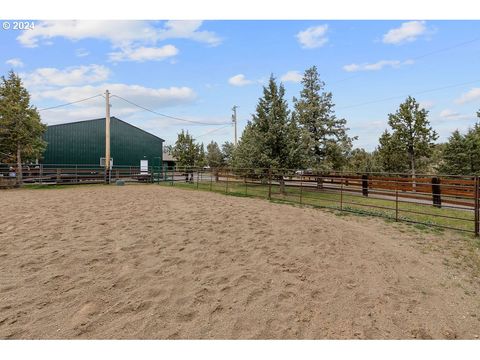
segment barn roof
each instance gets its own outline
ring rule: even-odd
[[[93,119],[83,120],[65,123],[48,125],[48,127],[63,126],[73,124],[88,122],[93,121],[105,121],[105,117],[101,118],[99,118]],[[155,137],[164,142],[165,140],[140,128],[122,120],[114,116],[113,115],[110,119],[112,120],[119,121],[130,126],[131,127],[150,135]]]

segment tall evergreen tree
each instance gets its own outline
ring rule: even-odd
[[[22,162],[31,161],[40,158],[46,147],[46,143],[42,138],[47,126],[42,124],[39,114],[36,108],[30,104],[30,96],[27,90],[23,85],[20,77],[12,71],[10,71],[7,79],[2,75],[0,87],[0,159],[4,162],[10,162],[15,161],[17,164],[17,183],[22,184]]]
[[[284,99],[285,91],[283,84],[277,85],[275,78],[271,75],[268,85],[263,88],[263,95],[259,100],[256,108],[256,112],[252,117],[252,121],[248,123],[235,150],[236,164],[242,167],[269,168],[285,168],[289,163],[288,155],[289,141],[288,122],[289,116],[289,112],[286,100]]]
[[[206,164],[206,155],[204,145],[202,142],[201,144],[197,145],[196,146],[196,153],[195,166],[201,168],[203,168]]]
[[[288,138],[287,149],[287,157],[285,167],[289,169],[296,169],[300,168],[303,169],[309,166],[308,158],[308,145],[304,141],[303,133],[303,129],[299,125],[296,116],[295,112],[292,112],[290,119],[287,126],[287,134]]]
[[[397,136],[393,134],[393,135],[386,130],[382,134],[379,139],[379,145],[376,150],[376,155],[379,164],[381,168],[381,171],[397,173],[402,173],[408,170],[408,157],[406,153],[403,148],[403,144],[402,144]]]
[[[177,140],[172,150],[172,156],[177,159],[177,164],[182,167],[191,167],[195,166],[195,163],[198,158],[198,148],[194,142],[193,137],[189,133],[183,130],[177,135]]]
[[[303,141],[308,147],[308,151],[309,165],[318,168],[328,169],[339,166],[347,156],[352,146],[352,142],[355,138],[348,137],[347,133],[346,120],[337,118],[334,111],[334,105],[332,101],[332,93],[324,91],[325,83],[321,81],[316,67],[314,66],[305,71],[302,81],[303,88],[300,94],[300,99],[294,99],[295,116],[303,130]]]
[[[224,165],[223,156],[223,155],[217,143],[213,141],[211,141],[207,146],[207,150],[206,161],[207,165],[212,168],[218,168]]]
[[[465,135],[462,134],[457,130],[453,132],[445,146],[443,153],[443,162],[439,169],[440,172],[445,174],[462,175],[480,175],[480,123],[476,123],[473,128],[469,128]]]
[[[235,148],[234,144],[232,142],[226,141],[222,146],[221,153],[222,151],[223,159],[224,163],[228,166],[231,166],[232,164],[233,153]]]
[[[431,128],[427,118],[428,114],[427,110],[420,108],[419,104],[413,97],[409,96],[404,103],[400,104],[399,109],[393,114],[389,114],[389,124],[393,131],[392,138],[397,139],[401,151],[407,153],[409,160],[409,167],[413,178],[415,178],[416,170],[416,165],[419,158],[423,156],[428,157],[430,156],[434,145],[434,141],[438,138],[437,133]]]

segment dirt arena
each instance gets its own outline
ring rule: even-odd
[[[479,256],[470,239],[455,233],[435,234],[366,217],[336,215],[326,211],[272,203],[259,199],[242,198],[206,192],[183,190],[155,185],[101,186],[40,190],[9,190],[0,192],[0,338],[31,339],[76,338],[151,339],[307,339],[460,338],[475,339],[480,337]]]

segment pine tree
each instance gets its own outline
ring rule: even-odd
[[[253,168],[274,168],[278,169],[287,167],[289,163],[288,155],[289,141],[288,123],[289,115],[288,105],[284,98],[285,92],[283,84],[277,85],[275,79],[272,75],[267,86],[263,87],[263,97],[259,98],[255,113],[252,117],[252,121],[248,123],[242,134],[240,141],[235,150],[235,162],[237,166]]]
[[[286,168],[291,169],[303,169],[307,167],[309,163],[308,160],[308,145],[304,142],[303,129],[299,125],[296,116],[295,112],[292,112],[289,121],[287,125],[287,136],[288,138],[287,149]]]
[[[206,161],[207,165],[212,168],[218,168],[224,166],[223,155],[217,143],[213,141],[207,145],[207,150]]]
[[[198,158],[198,147],[195,145],[193,137],[189,133],[183,130],[178,134],[177,139],[172,151],[172,156],[177,159],[177,164],[182,167],[191,167],[195,166],[195,162]]]
[[[269,79],[268,85],[263,87],[263,96],[259,98],[255,113],[252,117],[252,121],[248,123],[242,134],[239,144],[235,148],[233,158],[233,162],[236,167],[247,168],[259,168],[264,169],[265,173],[269,169],[279,169],[283,170],[289,167],[296,167],[295,155],[291,148],[299,143],[293,144],[296,140],[293,132],[291,128],[295,124],[292,125],[287,103],[284,98],[285,94],[285,90],[283,84],[278,85],[273,75]],[[283,176],[275,175],[280,184],[280,192],[284,192],[284,181]]]
[[[342,165],[352,147],[352,141],[357,138],[349,138],[347,134],[346,120],[337,118],[334,111],[334,105],[332,101],[332,93],[324,91],[325,83],[320,80],[317,68],[314,66],[305,71],[302,81],[303,88],[300,94],[300,99],[294,98],[295,117],[303,130],[303,142],[308,148],[309,166],[325,170],[338,167]]]
[[[409,167],[411,172],[412,178],[415,178],[416,170],[416,165],[419,158],[423,156],[428,157],[430,156],[433,148],[434,142],[438,137],[436,132],[429,126],[428,115],[428,111],[420,107],[418,103],[413,97],[409,96],[400,106],[395,114],[389,114],[389,124],[393,131],[393,138],[398,140],[400,146],[400,150],[404,152],[408,155],[409,163]]]
[[[233,167],[238,168],[251,169],[257,167],[259,162],[258,160],[262,155],[260,144],[257,141],[258,134],[257,133],[252,122],[248,121],[243,131],[237,146],[235,148],[233,153],[232,160]]]
[[[458,130],[455,130],[449,138],[445,146],[443,154],[443,163],[440,167],[439,171],[444,174],[450,174],[454,175],[467,174],[469,169],[469,156],[465,136],[461,134]]]
[[[206,164],[206,156],[205,152],[204,145],[202,142],[200,145],[196,145],[197,149],[196,148],[196,153],[195,166],[199,168],[203,168]]]
[[[443,153],[443,162],[439,169],[443,174],[462,175],[480,175],[480,123],[476,123],[473,127],[468,129],[467,133],[463,135],[457,130],[453,132],[445,146]]]
[[[225,165],[230,166],[232,165],[233,151],[234,153],[235,145],[231,142],[228,141],[223,144],[222,143],[222,147],[221,151]]]
[[[406,153],[403,148],[403,144],[402,144],[397,136],[390,134],[386,129],[379,139],[379,145],[376,149],[376,155],[377,159],[382,171],[396,173],[402,173],[408,170],[408,158]]]
[[[0,157],[3,162],[17,161],[17,183],[22,184],[22,162],[31,161],[40,158],[46,147],[46,143],[43,139],[43,135],[46,130],[46,125],[42,124],[39,114],[36,108],[30,104],[30,96],[27,90],[23,85],[20,77],[10,70],[8,78],[2,77],[0,87]]]
[[[349,155],[348,162],[346,167],[349,171],[359,173],[380,172],[381,170],[377,162],[376,152],[371,153],[366,151],[362,148],[353,149]]]

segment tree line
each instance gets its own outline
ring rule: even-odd
[[[187,131],[181,130],[174,146],[169,149],[179,166],[212,167],[310,169],[326,172],[331,171],[409,173],[413,176],[419,173],[432,173],[462,175],[480,175],[480,121],[463,133],[455,130],[445,143],[437,143],[438,135],[430,125],[427,110],[420,107],[415,98],[409,96],[394,113],[388,114],[388,129],[380,136],[378,145],[375,150],[370,152],[360,148],[353,148],[352,144],[357,137],[348,135],[347,120],[336,116],[332,93],[325,90],[325,84],[320,78],[317,69],[314,65],[305,71],[302,80],[302,88],[298,98],[293,97],[291,107],[285,97],[285,87],[272,75],[258,100],[255,111],[245,128],[237,145],[227,142],[219,146],[214,140],[208,144],[198,143]],[[22,163],[40,160],[47,145],[43,139],[46,125],[42,123],[38,110],[30,102],[30,96],[18,75],[11,70],[7,77],[2,76],[0,83],[0,163],[9,164],[16,163],[17,172],[21,178]],[[476,114],[480,119],[480,111]]]
[[[215,142],[211,142],[207,147],[206,155],[195,162],[193,155],[188,162],[183,161],[185,134],[182,130],[173,149],[179,165],[246,168],[309,169],[325,172],[331,171],[407,173],[414,177],[419,173],[429,173],[461,175],[480,175],[480,123],[477,123],[464,134],[454,131],[446,143],[436,143],[438,135],[430,124],[427,110],[421,107],[414,97],[408,96],[395,112],[387,115],[389,128],[384,131],[375,150],[370,152],[360,148],[353,148],[352,144],[357,137],[348,135],[349,130],[346,119],[338,118],[335,113],[332,93],[325,90],[325,84],[320,78],[317,68],[313,66],[305,71],[302,80],[302,89],[298,98],[293,97],[291,110],[285,96],[285,88],[272,74],[257,103],[255,112],[243,131],[238,146],[226,142],[221,148]],[[194,144],[194,139],[190,136],[189,140]],[[480,110],[476,115],[480,117]]]

